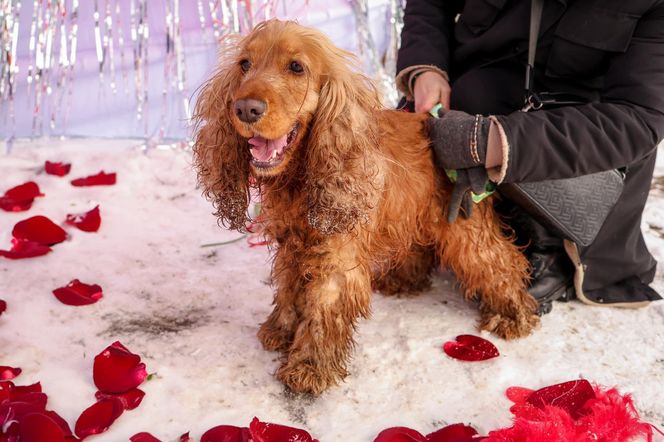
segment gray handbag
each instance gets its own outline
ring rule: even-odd
[[[624,184],[624,173],[615,169],[578,177],[536,182],[500,184],[497,190],[523,209],[535,219],[554,233],[581,246],[587,246],[592,243],[621,194]],[[554,106],[582,104],[583,102],[564,94],[546,93],[537,94],[533,90],[533,79],[535,51],[543,4],[543,0],[532,0],[526,88],[527,93],[526,104],[522,111],[532,111]]]

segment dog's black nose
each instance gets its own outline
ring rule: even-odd
[[[240,120],[247,123],[252,123],[260,119],[266,110],[267,104],[263,101],[251,98],[237,100],[234,104],[234,111]]]

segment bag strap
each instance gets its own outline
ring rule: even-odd
[[[532,109],[531,97],[535,95],[533,90],[534,76],[534,70],[536,51],[540,27],[543,8],[544,4],[544,0],[531,0],[531,6],[530,25],[529,38],[528,59],[526,71],[525,87],[526,95],[526,107],[530,106]]]

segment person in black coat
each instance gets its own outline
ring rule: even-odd
[[[469,176],[483,175],[496,183],[532,182],[574,177],[622,167],[626,172],[623,192],[591,246],[581,247],[569,242],[563,251],[563,242],[506,200],[501,207],[522,241],[530,243],[527,252],[533,267],[531,293],[540,302],[542,312],[549,312],[551,300],[577,297],[586,304],[638,307],[661,298],[648,284],[653,281],[657,263],[646,247],[640,226],[643,211],[650,188],[658,144],[664,137],[664,0],[544,0],[534,70],[534,90],[541,92],[559,92],[581,97],[584,103],[531,112],[519,112],[524,103],[524,83],[528,49],[531,0],[407,0],[397,66],[397,86],[419,112],[429,111],[437,102],[449,109],[435,125],[432,135],[434,154],[447,168],[470,172]]]

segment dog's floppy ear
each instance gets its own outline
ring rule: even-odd
[[[366,222],[370,211],[375,205],[378,193],[374,185],[374,178],[378,171],[374,162],[377,139],[376,131],[377,123],[371,119],[380,107],[380,99],[372,82],[354,69],[357,62],[353,55],[330,45],[323,45],[322,52],[328,70],[322,81],[318,104],[307,149],[306,176],[308,195],[308,223],[323,234],[350,232],[358,223]]]
[[[215,214],[223,225],[234,230],[244,231],[248,219],[247,210],[250,199],[248,180],[250,172],[250,153],[245,141],[238,135],[231,123],[230,115],[232,92],[237,89],[241,78],[237,68],[233,62],[229,60],[221,68],[203,87],[197,100],[194,114],[195,136],[193,151],[193,161],[198,174],[198,181],[206,197],[212,201],[216,210]]]

